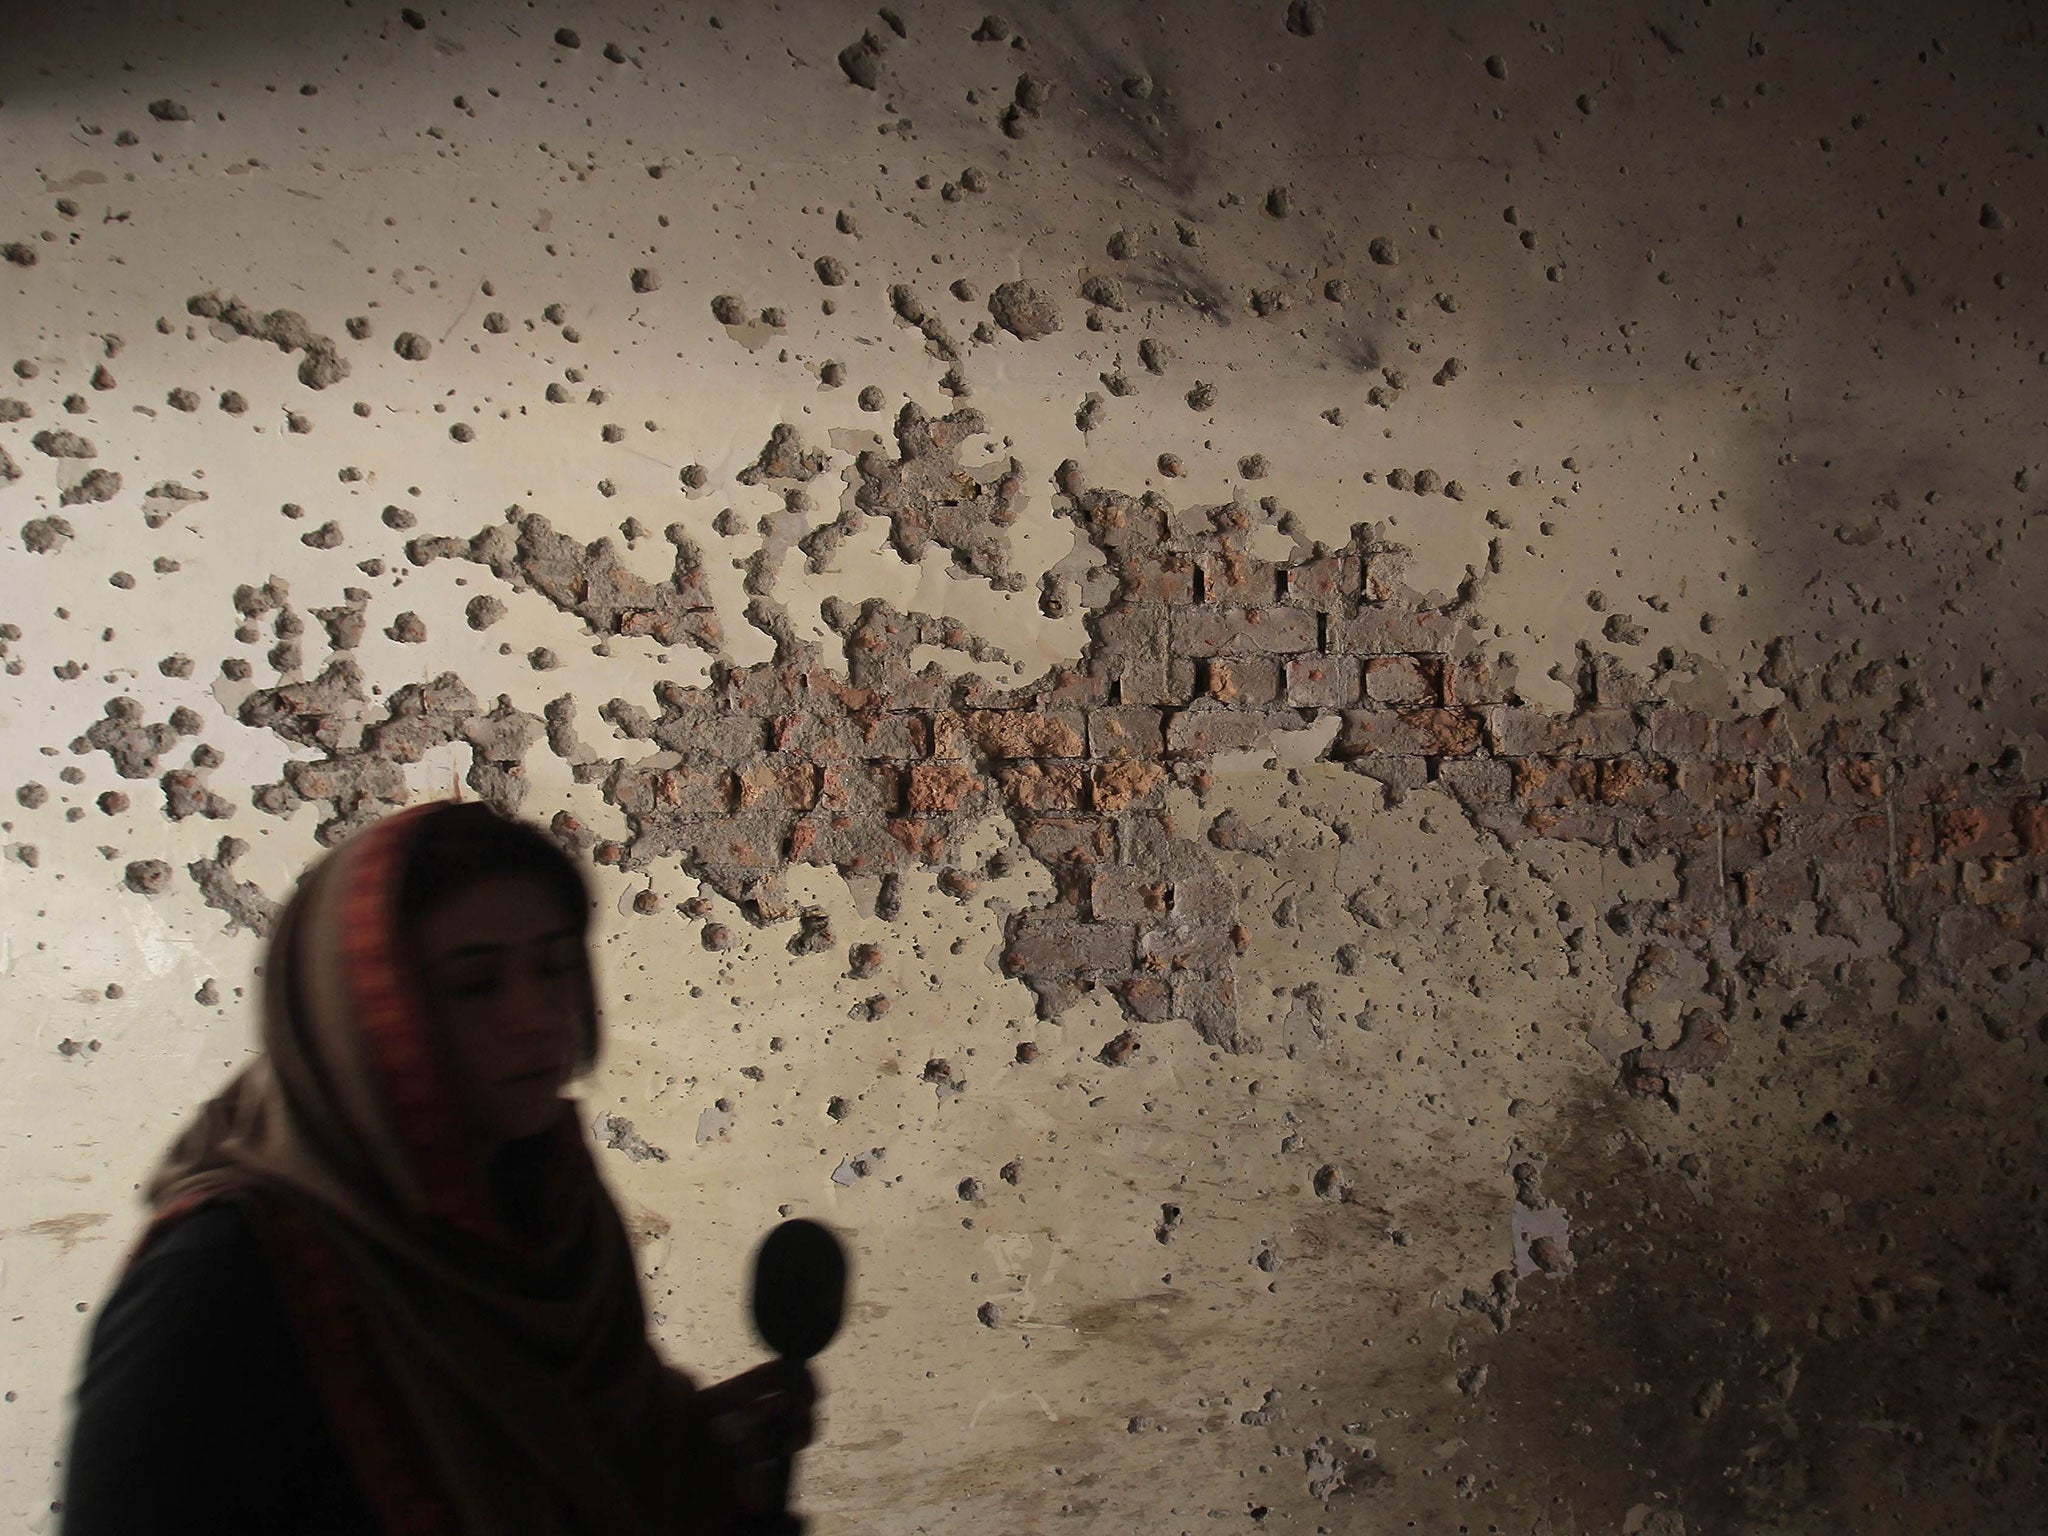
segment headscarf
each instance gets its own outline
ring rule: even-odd
[[[659,1359],[649,1339],[630,1241],[568,1101],[530,1147],[539,1165],[540,1227],[528,1238],[503,1224],[489,1192],[488,1146],[468,1130],[431,1031],[421,978],[407,948],[398,898],[410,853],[446,802],[401,812],[357,834],[315,867],[280,916],[263,973],[260,1056],[235,1076],[172,1146],[145,1189],[153,1217],[128,1259],[131,1265],[168,1226],[215,1198],[239,1198],[271,1259],[310,1373],[363,1492],[387,1536],[668,1536],[723,1529],[730,1517],[729,1479],[690,1403],[692,1383]]]

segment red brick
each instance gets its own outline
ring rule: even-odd
[[[944,827],[920,817],[903,816],[891,819],[887,824],[888,833],[909,855],[925,863],[941,863],[946,855],[946,832]]]
[[[2031,855],[2048,852],[2048,803],[2033,803],[2016,807],[2014,811],[2014,829],[2021,853]]]
[[[808,761],[770,756],[757,761],[737,774],[738,808],[744,810],[765,806],[803,811],[816,804],[818,768]]]
[[[1853,803],[1870,803],[1881,799],[1885,793],[1887,772],[1885,763],[1866,757],[1852,757],[1831,762],[1827,768],[1830,796],[1837,801]]]
[[[1126,706],[1091,710],[1086,716],[1089,756],[1099,759],[1137,758],[1150,759],[1158,757],[1164,750],[1163,712],[1156,708]]]
[[[1361,591],[1361,570],[1359,558],[1356,554],[1338,554],[1312,560],[1285,568],[1285,590],[1288,598],[1304,605],[1328,609],[1338,607],[1345,599],[1355,599]]]
[[[1291,707],[1342,708],[1358,703],[1360,670],[1355,657],[1312,655],[1294,656],[1287,661],[1286,700]]]
[[[1085,757],[1086,749],[1082,728],[1085,717],[1080,711],[972,710],[957,716],[936,717],[935,757],[956,757],[964,754],[940,748],[950,745],[948,721],[956,717],[970,742],[986,756],[998,759]]]
[[[1169,613],[1176,611],[1161,603],[1125,604],[1116,605],[1090,622],[1096,637],[1090,653],[1092,667],[1117,689],[1117,701],[1125,706],[1185,702],[1190,693],[1177,690],[1169,663]]]
[[[1936,810],[1935,829],[1938,849],[1944,858],[2015,857],[2021,850],[2010,807],[1995,806],[1962,806]]]
[[[959,811],[982,794],[985,786],[977,774],[962,764],[949,762],[915,764],[909,769],[908,808],[914,814],[949,813]]]
[[[1115,822],[1101,817],[1021,816],[1016,823],[1020,839],[1041,862],[1052,868],[1070,865],[1090,865],[1106,861],[1111,857]]]
[[[1253,657],[1208,658],[1201,664],[1202,694],[1224,704],[1242,707],[1266,707],[1278,701],[1281,691],[1281,663],[1269,655]]]
[[[1433,708],[1344,711],[1343,724],[1328,753],[1332,759],[1345,760],[1374,755],[1462,757],[1478,753],[1482,743],[1481,718],[1477,711]]]
[[[1661,760],[1630,755],[1598,759],[1598,798],[1603,804],[1642,807],[1654,804],[1669,791],[1672,775],[1671,765]]]
[[[1173,611],[1173,645],[1176,652],[1192,656],[1287,654],[1318,650],[1320,640],[1319,615],[1311,610],[1288,607],[1203,606]]]
[[[1439,657],[1406,655],[1378,655],[1367,658],[1364,664],[1364,694],[1373,702],[1397,705],[1436,705],[1442,697],[1442,665]]]
[[[1818,804],[1827,798],[1826,774],[1823,766],[1816,763],[1778,760],[1759,763],[1756,775],[1756,793],[1758,804],[1766,808],[1779,808]]]
[[[1126,760],[1093,764],[1093,808],[1105,813],[1118,813],[1152,797],[1165,783],[1165,771],[1158,762]]]
[[[1111,990],[1119,999],[1128,1013],[1142,1022],[1161,1022],[1171,1017],[1171,988],[1164,978],[1146,975],[1134,975],[1112,983]]]
[[[1275,563],[1227,546],[1221,551],[1201,557],[1202,589],[1202,602],[1267,605],[1277,601],[1280,594],[1280,573]]]
[[[613,798],[622,810],[639,817],[669,812],[688,814],[723,815],[733,810],[733,781],[728,770],[691,771],[679,768],[653,771],[627,768],[614,779]]]
[[[1076,762],[1023,762],[997,770],[1005,801],[1016,809],[1030,811],[1064,811],[1081,809],[1083,800],[1084,765]]]
[[[1127,600],[1180,604],[1189,604],[1195,601],[1196,564],[1185,555],[1169,551],[1154,554],[1130,556],[1121,563],[1119,570],[1124,595]]]
[[[1326,649],[1333,654],[1363,655],[1442,652],[1448,650],[1460,623],[1454,615],[1437,610],[1416,610],[1391,606],[1363,605],[1354,613],[1330,615],[1330,639]]]
[[[1543,757],[1503,758],[1512,772],[1512,794],[1517,801],[1534,806],[1562,806],[1594,798],[1598,791],[1598,770],[1596,762]]]

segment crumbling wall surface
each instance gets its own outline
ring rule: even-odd
[[[78,1355],[159,1151],[251,1048],[259,945],[306,861],[397,806],[460,793],[544,823],[593,875],[610,1046],[581,1103],[635,1238],[662,1347],[713,1375],[753,1359],[738,1296],[751,1244],[784,1213],[831,1221],[856,1251],[856,1296],[801,1491],[821,1530],[2033,1531],[2048,1488],[2041,1095],[2048,1080],[2048,758],[2044,746],[2045,45],[2022,10],[1474,5],[1453,15],[1305,0],[1157,7],[501,6],[274,8],[220,2],[141,18],[83,9],[13,22],[0,66],[0,826],[8,1165],[0,1259],[10,1329],[0,1492],[10,1526],[47,1531]]]

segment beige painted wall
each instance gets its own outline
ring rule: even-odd
[[[1131,1021],[1105,986],[1046,1018],[1002,961],[1006,919],[1059,901],[1058,881],[998,809],[960,819],[944,860],[903,869],[899,915],[876,914],[877,880],[790,863],[787,897],[830,921],[831,947],[793,956],[794,921],[756,925],[686,857],[598,868],[610,1049],[583,1102],[609,1178],[637,1225],[660,1343],[712,1375],[751,1360],[738,1292],[749,1247],[786,1206],[846,1232],[860,1272],[804,1494],[823,1531],[1377,1529],[1602,1531],[2025,1530],[2042,1490],[2039,1165],[2042,701],[2043,45],[2025,8],[1376,6],[1012,7],[1014,41],[976,40],[977,8],[901,4],[903,32],[856,6],[424,6],[416,28],[393,6],[83,8],[11,23],[0,92],[0,367],[0,599],[6,860],[0,863],[0,1324],[6,1331],[0,1505],[9,1528],[47,1531],[78,1351],[140,1212],[135,1188],[167,1141],[251,1048],[258,945],[185,872],[229,833],[249,844],[234,873],[281,898],[331,810],[266,815],[254,792],[315,751],[241,719],[251,692],[315,677],[331,658],[319,609],[366,591],[362,703],[444,672],[533,716],[567,693],[592,758],[649,758],[597,710],[775,659],[775,637],[748,621],[748,572],[838,676],[848,663],[819,606],[833,597],[953,620],[984,647],[909,653],[1008,689],[1082,661],[1112,587],[1054,480],[1070,458],[1091,486],[1249,512],[1244,553],[1287,562],[1368,522],[1413,552],[1401,601],[1459,602],[1460,647],[1509,651],[1528,707],[1573,712],[1585,645],[1723,730],[1768,708],[1805,751],[1829,720],[1872,728],[1885,849],[1864,905],[1731,883],[1684,897],[1681,856],[1619,835],[1538,835],[1447,793],[1434,751],[1389,764],[1331,755],[1337,714],[1214,757],[1173,759],[1159,806],[1235,889],[1237,1052],[1156,1020],[1119,1065],[1098,1055]],[[872,515],[815,571],[791,540],[841,513],[906,401],[943,415],[948,364],[900,314],[921,305],[951,339],[979,432],[957,462],[1021,468],[1012,589],[896,552]],[[718,645],[600,635],[538,591],[459,558],[410,563],[407,538],[476,535],[517,504],[660,582],[677,522],[698,547]],[[71,745],[117,699],[198,720],[143,778]],[[603,788],[537,737],[523,756],[527,813],[624,835]],[[348,373],[316,391],[292,355],[189,308],[205,294],[300,313]],[[1711,1004],[1727,1055],[1630,1093],[1627,1052],[1673,1045],[1684,1011]],[[973,339],[992,289],[1020,279],[1054,297],[1058,333]],[[831,457],[792,516],[789,479],[738,483],[780,422]],[[169,816],[158,780],[204,742],[227,819]],[[235,589],[278,577],[304,630],[280,672],[275,611],[238,640]],[[412,798],[449,792],[472,764],[459,742],[403,769]],[[835,57],[867,31],[883,45],[869,91]],[[1983,804],[1993,832],[1953,838],[1943,810]],[[89,469],[119,474],[111,499],[62,502]],[[143,859],[172,866],[161,895],[123,887]],[[1041,611],[1041,574],[1069,574],[1064,614]],[[51,456],[38,432],[89,439],[92,459]],[[1050,92],[1004,131],[1025,72]]]

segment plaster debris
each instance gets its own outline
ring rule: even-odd
[[[349,365],[329,338],[315,334],[304,317],[295,311],[282,309],[260,314],[231,296],[225,300],[215,291],[193,296],[185,304],[189,313],[225,326],[236,333],[273,343],[282,351],[304,353],[298,367],[298,380],[309,388],[321,391],[349,375]]]

